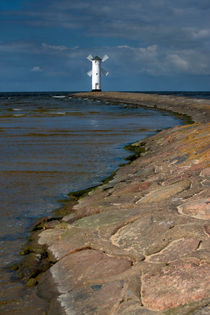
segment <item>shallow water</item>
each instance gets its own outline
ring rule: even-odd
[[[123,105],[117,105],[90,100],[75,99],[65,96],[67,95],[45,94],[22,94],[18,95],[10,94],[0,94],[0,210],[1,217],[0,236],[0,261],[1,265],[0,276],[2,291],[0,306],[4,314],[27,314],[29,308],[33,306],[34,314],[39,314],[44,306],[33,297],[33,293],[16,280],[15,274],[8,272],[8,265],[20,259],[18,253],[25,242],[29,233],[30,225],[39,217],[49,215],[52,211],[60,206],[58,200],[66,198],[69,192],[82,189],[99,184],[102,180],[118,167],[130,153],[122,149],[125,145],[155,133],[157,129],[161,129],[180,124],[180,120],[165,113],[141,108],[128,108]]]

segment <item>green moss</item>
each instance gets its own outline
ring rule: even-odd
[[[60,219],[69,214],[73,212],[73,210],[71,209],[69,209],[68,205],[64,206],[63,206],[53,211],[53,214],[59,217]]]
[[[166,315],[189,315],[195,312],[196,312],[196,310],[203,310],[201,309],[209,304],[209,300],[201,300],[199,301],[195,301],[188,304],[178,306],[178,307],[170,309],[163,311],[163,314]]]
[[[19,267],[19,264],[17,263],[10,265],[9,268],[11,271],[17,271]]]
[[[24,256],[30,254],[30,253],[43,254],[45,250],[42,245],[40,245],[36,242],[28,241],[24,246],[22,250],[21,250],[19,254]]]
[[[45,247],[46,246],[42,246],[42,249],[40,253],[35,252],[37,251],[32,251],[25,253],[23,260],[19,263],[14,265],[9,269],[15,270],[19,278],[20,278],[25,282],[27,286],[34,286],[37,282],[36,278],[41,274],[49,269],[55,262],[55,261],[48,253]]]
[[[116,175],[117,171],[112,172],[108,177],[106,177],[103,181],[102,179],[102,184],[106,184],[110,182],[114,177]]]
[[[174,116],[177,117],[177,118],[182,120],[183,124],[193,124],[195,123],[189,115],[185,114],[177,113],[173,111],[167,110],[166,111],[170,113]]]
[[[13,299],[7,299],[5,300],[0,300],[0,306],[7,305],[9,305],[13,303],[17,303],[17,300]]]
[[[60,216],[54,216],[52,217],[47,217],[39,218],[32,227],[32,231],[35,232],[33,231],[38,231],[49,228],[50,223],[55,224],[59,223],[59,222],[61,218]]]
[[[54,214],[57,218],[61,219],[65,216],[74,212],[73,206],[77,203],[80,198],[83,198],[88,195],[88,193],[92,191],[98,187],[99,185],[96,186],[93,186],[86,189],[84,189],[69,193],[68,195],[68,199],[58,200],[59,203],[62,204],[59,208],[53,211],[53,216]]]
[[[133,154],[132,154],[126,158],[126,160],[131,162],[132,161],[136,159],[146,152],[145,147],[145,142],[144,144],[143,142],[138,145],[132,144],[130,144],[126,146],[125,147],[126,150],[133,152]]]
[[[93,186],[86,189],[80,190],[75,192],[71,192],[68,196],[69,196],[71,200],[73,200],[77,201],[77,200],[86,196],[87,196],[90,191],[92,191],[98,187],[98,184],[97,186]]]
[[[30,278],[27,282],[27,284],[26,282],[27,287],[32,287],[36,285],[38,283],[36,278]]]

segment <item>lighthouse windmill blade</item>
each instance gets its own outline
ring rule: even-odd
[[[107,71],[103,68],[101,68],[102,73],[106,76],[108,76],[109,72]],[[105,54],[102,59],[102,62],[105,62],[108,58],[109,60],[109,56],[106,54]]]
[[[106,53],[102,59],[102,62],[105,62],[108,58],[109,60],[109,57]]]
[[[91,54],[87,56],[87,59],[92,62],[93,58],[93,56]]]
[[[103,68],[101,68],[101,72],[106,76],[110,75],[109,74],[109,72]]]

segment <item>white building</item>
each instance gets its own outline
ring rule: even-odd
[[[101,67],[101,62],[107,61],[106,60],[109,58],[106,54],[103,58],[97,57],[99,56],[92,57],[92,55],[89,55],[87,58],[88,60],[92,62],[92,70],[87,73],[90,76],[92,76],[92,91],[101,91],[101,72],[106,76],[110,73],[106,71],[106,70]]]

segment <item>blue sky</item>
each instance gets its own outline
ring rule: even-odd
[[[86,58],[89,54],[102,56],[107,53],[110,58],[103,65],[111,74],[103,79],[101,87],[105,90],[149,91],[156,90],[210,90],[210,0],[101,0],[97,1],[85,0],[0,0],[0,91],[78,91],[91,89],[91,80],[85,73],[91,69],[91,64]]]

